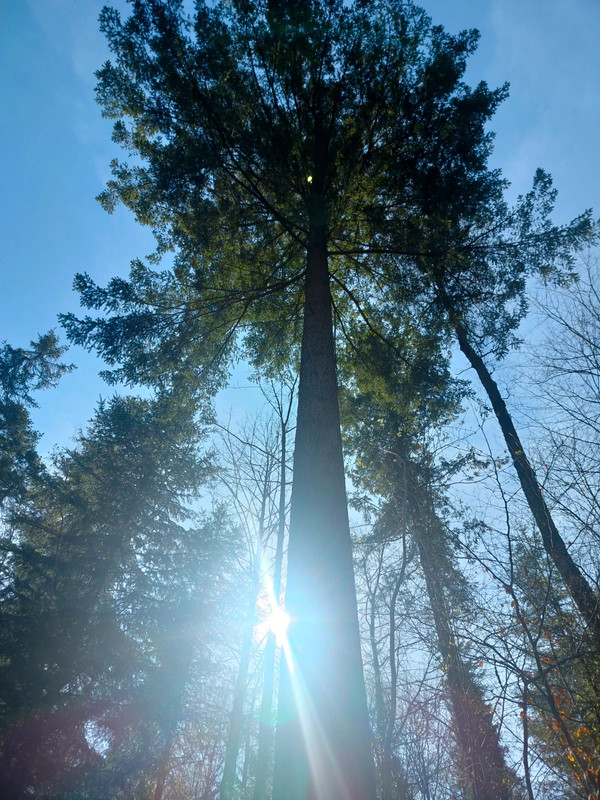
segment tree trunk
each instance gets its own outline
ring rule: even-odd
[[[276,640],[273,632],[269,631],[267,635],[267,643],[265,649],[265,661],[262,699],[260,717],[256,775],[253,797],[254,800],[267,800],[267,790],[273,725],[272,724],[274,684],[276,649]],[[280,603],[286,512],[286,422],[282,417],[281,422],[281,450],[278,525],[273,583],[273,593],[276,603]]]
[[[308,244],[303,331],[289,537],[286,606],[291,618],[285,655],[282,659],[274,774],[273,800],[375,800],[375,786],[366,698],[362,666],[352,554],[345,488],[328,268],[325,201],[313,195],[311,231]]]
[[[252,588],[253,598],[249,603],[247,612],[248,616],[237,675],[228,733],[223,771],[220,787],[220,800],[228,800],[233,796],[234,792],[237,765],[241,740],[241,736],[244,717],[244,707],[246,698],[253,632],[253,621],[255,612],[257,587],[253,584]]]
[[[406,576],[407,559],[406,536],[403,535],[402,561],[396,579],[390,602],[388,619],[390,676],[390,704],[387,723],[382,745],[383,754],[381,776],[381,794],[382,800],[398,800],[399,796],[396,781],[393,745],[397,714],[397,704],[398,680],[396,642],[396,605],[399,593]],[[406,792],[401,792],[403,798]]]
[[[156,781],[154,792],[152,796],[152,800],[163,800],[163,798],[170,767],[170,760],[174,738],[174,733],[165,746],[162,756],[161,762]]]
[[[460,778],[468,796],[474,800],[509,800],[516,777],[507,766],[490,710],[484,702],[480,687],[474,681],[463,661],[452,630],[449,612],[432,550],[436,537],[431,530],[422,530],[417,535],[417,545],[434,621],[440,654],[442,658],[454,729],[458,746]]]
[[[376,606],[381,576],[383,556],[383,546],[380,554],[377,575],[373,589],[368,586],[369,596],[369,636],[372,661],[372,666],[373,674],[372,678],[374,699],[375,703],[375,722],[377,731],[382,741],[385,735],[387,709],[384,700],[381,672],[381,666],[379,656],[379,645],[377,639],[376,627],[377,617],[377,610]]]
[[[592,636],[595,648],[600,650],[600,614],[598,598],[586,579],[572,559],[565,544],[556,527],[545,501],[534,471],[527,458],[505,403],[496,384],[482,359],[470,344],[467,332],[463,325],[450,314],[451,321],[455,330],[461,350],[475,370],[486,392],[499,423],[526,499],[540,532],[544,548],[553,561],[570,595],[581,614]]]
[[[256,553],[253,568],[253,577],[248,600],[246,619],[246,624],[235,688],[226,747],[225,759],[220,787],[220,800],[229,800],[233,795],[236,771],[241,739],[241,735],[244,717],[244,708],[246,697],[256,609],[256,601],[260,584],[264,529],[268,488],[269,470],[266,470],[262,490],[261,504],[256,542]]]

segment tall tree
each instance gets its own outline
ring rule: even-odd
[[[76,280],[85,305],[110,312],[110,319],[64,319],[72,340],[97,348],[124,379],[196,389],[209,370],[214,384],[223,379],[223,362],[253,323],[244,341],[249,355],[258,361],[287,357],[290,343],[301,341],[299,391],[292,494],[286,601],[292,620],[289,632],[289,659],[282,667],[274,797],[373,798],[374,792],[366,702],[363,682],[341,443],[332,316],[332,288],[356,302],[371,295],[357,254],[389,251],[389,219],[405,220],[407,246],[421,223],[413,198],[416,182],[434,158],[442,174],[457,162],[465,174],[480,168],[489,148],[483,126],[505,94],[481,84],[472,92],[461,81],[467,57],[476,45],[476,33],[449,36],[412,3],[399,0],[346,4],[338,0],[283,3],[249,0],[197,5],[193,18],[186,18],[181,0],[136,0],[126,23],[114,9],[105,8],[100,21],[116,59],[99,71],[98,97],[106,115],[116,119],[115,139],[142,160],[112,166],[114,177],[102,199],[110,211],[119,200],[132,208],[140,222],[154,226],[161,251],[176,249],[174,272],[157,274],[137,262],[129,281],[113,280],[104,291],[83,275]]]
[[[389,285],[397,289],[397,304],[408,296],[418,296],[435,304],[446,317],[460,349],[476,373],[495,413],[525,498],[538,527],[544,544],[597,646],[600,641],[600,602],[580,566],[575,563],[557,526],[509,410],[490,369],[489,358],[502,359],[518,342],[516,331],[527,311],[526,282],[534,276],[559,283],[572,278],[576,254],[598,239],[598,230],[588,210],[568,224],[560,226],[550,221],[556,198],[551,177],[541,169],[536,170],[531,191],[519,198],[514,208],[508,206],[502,197],[505,184],[497,173],[488,171],[484,163],[467,176],[454,167],[445,173],[433,162],[427,175],[422,177],[416,192],[423,214],[423,223],[408,241],[421,241],[421,254],[412,263],[416,271],[411,270],[404,256],[391,271],[385,263],[378,271]],[[399,220],[398,247],[407,250],[405,225]]]
[[[447,574],[452,581],[452,561],[444,544],[444,530],[442,522],[437,515],[430,497],[424,496],[422,488],[413,479],[409,500],[414,516],[419,555],[433,617],[439,650],[443,665],[457,744],[459,781],[468,796],[476,800],[505,800],[518,797],[518,779],[508,766],[491,710],[485,702],[483,689],[474,676],[473,670],[463,656],[453,628],[447,593],[449,588]]]
[[[277,457],[277,438],[273,434],[272,425],[257,418],[252,424],[242,428],[239,436],[230,430],[222,432],[220,481],[224,484],[247,541],[247,574],[243,594],[244,602],[241,644],[231,710],[224,765],[219,794],[223,800],[237,796],[237,767],[241,745],[248,691],[252,656],[256,646],[257,604],[265,590],[266,550],[274,529],[274,513],[277,484],[275,476],[278,472]]]
[[[27,503],[12,510],[12,524],[18,535],[2,545],[9,558],[10,571],[1,588],[0,682],[1,692],[0,764],[3,798],[70,796],[77,786],[83,797],[110,797],[151,778],[161,767],[179,717],[190,671],[198,659],[199,637],[218,591],[211,572],[226,553],[226,536],[220,542],[217,524],[194,524],[187,502],[205,479],[209,465],[198,453],[199,432],[182,407],[174,413],[165,402],[116,398],[99,409],[88,431],[80,436],[77,448],[57,455],[55,467],[30,491]]]
[[[497,728],[484,698],[484,693],[459,645],[450,608],[466,605],[469,593],[465,579],[454,566],[454,556],[448,533],[436,505],[443,501],[443,485],[462,464],[433,454],[432,440],[459,410],[461,384],[451,379],[443,348],[443,329],[434,337],[431,323],[423,331],[419,329],[422,319],[410,316],[410,308],[404,308],[403,327],[398,324],[395,338],[384,341],[363,330],[359,368],[355,368],[356,388],[345,400],[354,413],[347,415],[347,429],[359,466],[355,473],[356,483],[382,498],[376,529],[380,538],[397,538],[400,531],[411,540],[411,545],[418,555],[432,617],[456,746],[456,770],[459,785],[466,796],[475,800],[506,800],[517,795],[517,777],[507,764]],[[384,772],[382,783],[385,797],[389,797],[389,776]],[[388,733],[383,745],[391,752],[391,737]],[[394,593],[389,607],[392,616],[395,600]],[[392,687],[395,681],[395,667],[392,671]],[[393,641],[395,634],[390,624],[390,635]]]
[[[272,600],[277,606],[282,605],[282,586],[284,551],[286,532],[288,486],[287,481],[288,466],[287,461],[289,427],[295,395],[296,380],[288,376],[283,379],[280,393],[273,391],[268,397],[279,424],[279,478],[276,539],[272,581]],[[282,643],[277,641],[276,631],[268,630],[264,656],[264,674],[260,712],[260,720],[253,800],[266,800],[268,792],[273,723],[273,704],[275,691],[276,647]]]

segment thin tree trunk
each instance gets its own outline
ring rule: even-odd
[[[323,197],[312,196],[312,220],[307,257],[304,316],[289,537],[286,606],[291,619],[288,635],[291,662],[282,658],[274,774],[273,800],[375,800],[375,786],[366,698],[362,666],[354,574],[345,489],[327,253],[326,207]]]
[[[407,563],[406,535],[403,540],[402,560],[390,601],[389,614],[389,628],[390,692],[390,705],[385,733],[383,740],[383,758],[381,779],[382,783],[382,800],[395,800],[398,796],[394,785],[393,754],[393,740],[397,714],[397,689],[398,677],[397,673],[396,634],[396,605],[400,589],[405,580]]]
[[[248,676],[251,654],[257,595],[259,589],[265,518],[268,493],[269,470],[266,469],[262,494],[256,542],[256,553],[253,568],[253,578],[250,590],[246,615],[246,626],[238,670],[228,733],[223,771],[220,787],[220,800],[228,800],[233,796],[244,715],[244,708],[248,684]]]
[[[258,800],[267,800],[267,791],[273,726],[272,722],[275,666],[276,652],[276,640],[273,631],[268,631],[265,652],[265,667],[260,717],[256,775],[253,799]],[[281,451],[278,526],[273,582],[273,593],[276,603],[280,603],[282,572],[285,532],[286,510],[286,440],[287,436],[286,425],[287,421],[281,417]]]
[[[383,555],[383,547],[379,557],[378,570],[374,588],[369,590],[369,635],[372,658],[373,682],[377,730],[383,741],[385,728],[386,710],[383,695],[383,691],[381,675],[381,666],[379,658],[379,651],[376,633],[376,599],[379,588],[381,574]]]
[[[249,779],[251,772],[252,751],[251,740],[251,730],[248,730],[247,733],[244,748],[244,755],[241,785],[241,796],[245,796],[247,794],[247,790]],[[253,716],[256,696],[254,691],[251,696],[250,711],[251,716]]]
[[[529,684],[525,679],[523,686],[522,699],[523,708],[522,712],[523,728],[523,766],[528,800],[535,800],[531,779],[531,774],[529,760],[529,719],[528,714],[529,710],[528,701]]]
[[[255,612],[256,598],[256,591],[253,598],[248,604],[247,614],[248,618],[238,668],[226,747],[225,758],[220,788],[220,800],[228,800],[234,794],[236,772],[239,753],[244,715],[244,711],[248,682],[248,676],[252,644],[253,630],[252,621]],[[253,584],[252,590],[259,588]]]
[[[155,789],[151,800],[163,800],[163,796],[170,767],[170,760],[174,737],[174,734],[169,740],[163,751],[160,768],[157,777]]]
[[[450,314],[451,321],[455,330],[461,350],[475,370],[486,392],[499,423],[526,499],[540,532],[544,548],[553,561],[570,595],[580,612],[591,634],[596,648],[600,650],[600,612],[598,598],[586,579],[572,559],[565,544],[556,527],[543,496],[542,489],[528,460],[505,403],[496,384],[481,357],[470,344],[467,332],[463,325]]]
[[[368,595],[366,614],[369,621],[369,640],[371,653],[372,681],[372,690],[375,708],[375,720],[376,738],[381,742],[381,746],[376,746],[375,751],[379,781],[383,787],[384,781],[383,773],[386,768],[386,757],[383,745],[385,734],[388,708],[384,700],[382,681],[382,673],[379,652],[379,643],[377,639],[377,599],[379,591],[385,546],[380,544],[377,570],[373,586],[370,582],[365,568],[365,579]]]

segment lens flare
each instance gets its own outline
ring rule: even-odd
[[[273,605],[271,610],[266,620],[269,629],[275,636],[277,646],[281,647],[285,641],[286,635],[290,620],[289,614],[283,609],[277,605]]]

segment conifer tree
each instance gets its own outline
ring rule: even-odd
[[[26,502],[12,508],[10,523],[16,535],[2,544],[9,566],[1,588],[0,665],[0,782],[3,799],[77,797],[111,798],[159,775],[181,715],[191,671],[198,671],[199,649],[217,600],[224,604],[225,583],[214,582],[227,557],[227,530],[209,519],[195,521],[187,503],[207,477],[209,465],[199,452],[199,431],[182,406],[174,411],[164,399],[156,401],[116,398],[100,406],[88,430],[80,435],[76,448],[57,454],[55,464],[31,487]]]
[[[466,581],[454,565],[455,556],[448,531],[437,506],[444,506],[444,484],[464,463],[433,455],[432,439],[443,439],[442,428],[457,414],[465,387],[450,375],[442,326],[435,337],[431,319],[422,331],[423,318],[406,308],[397,317],[395,338],[384,341],[365,329],[364,324],[355,326],[362,332],[360,356],[354,366],[355,385],[345,398],[347,434],[357,461],[354,479],[357,485],[369,491],[381,503],[375,527],[378,539],[397,538],[401,530],[418,556],[436,636],[436,645],[442,667],[444,690],[452,722],[452,734],[455,741],[455,766],[457,784],[467,797],[477,800],[504,800],[520,797],[517,777],[507,764],[496,724],[484,699],[484,690],[475,677],[467,657],[462,655],[450,608],[467,604],[470,591]],[[384,737],[385,756],[383,762],[382,788],[385,799],[394,795],[390,793],[391,734]]]
[[[505,93],[482,84],[470,91],[460,80],[477,38],[471,31],[450,37],[411,2],[272,2],[245,0],[214,4],[197,3],[193,18],[188,19],[179,0],[137,0],[125,23],[113,9],[104,9],[101,24],[116,59],[99,71],[98,97],[106,115],[115,119],[115,139],[140,160],[112,165],[114,177],[102,199],[110,211],[119,200],[132,208],[140,222],[154,227],[161,251],[176,250],[174,271],[157,273],[137,262],[128,281],[115,280],[102,290],[84,275],[76,280],[85,306],[109,312],[109,319],[65,317],[71,339],[98,350],[124,379],[197,391],[223,381],[225,359],[242,341],[255,363],[288,358],[291,346],[300,344],[300,374],[288,560],[286,603],[292,618],[289,634],[291,660],[282,670],[274,797],[374,798],[374,788],[343,472],[331,301],[344,296],[358,305],[372,294],[370,279],[362,268],[362,254],[399,251],[390,235],[390,219],[404,221],[404,246],[411,250],[421,222],[415,203],[415,188],[433,160],[443,175],[479,171],[490,147],[483,126]]]
[[[424,225],[428,230],[423,241],[431,251],[415,259],[422,296],[429,296],[445,316],[460,349],[477,375],[494,411],[527,503],[539,529],[545,549],[552,559],[572,599],[585,621],[597,649],[600,642],[600,605],[598,596],[573,558],[557,526],[509,410],[489,367],[489,358],[502,359],[511,348],[518,346],[516,331],[527,311],[526,281],[535,276],[560,284],[573,278],[574,259],[581,250],[597,241],[598,230],[588,210],[566,225],[558,226],[550,220],[557,195],[550,176],[538,168],[530,192],[520,198],[514,208],[509,208],[502,198],[503,184],[494,173],[489,173],[487,184],[478,178],[473,185],[485,185],[481,194],[474,190],[471,205],[463,205],[460,198],[445,196],[442,175],[437,185],[422,195],[422,206],[427,220]],[[391,284],[407,284],[405,262],[394,276],[389,275]],[[427,215],[430,207],[445,221],[444,225]],[[469,186],[469,180],[464,179],[463,190]]]

